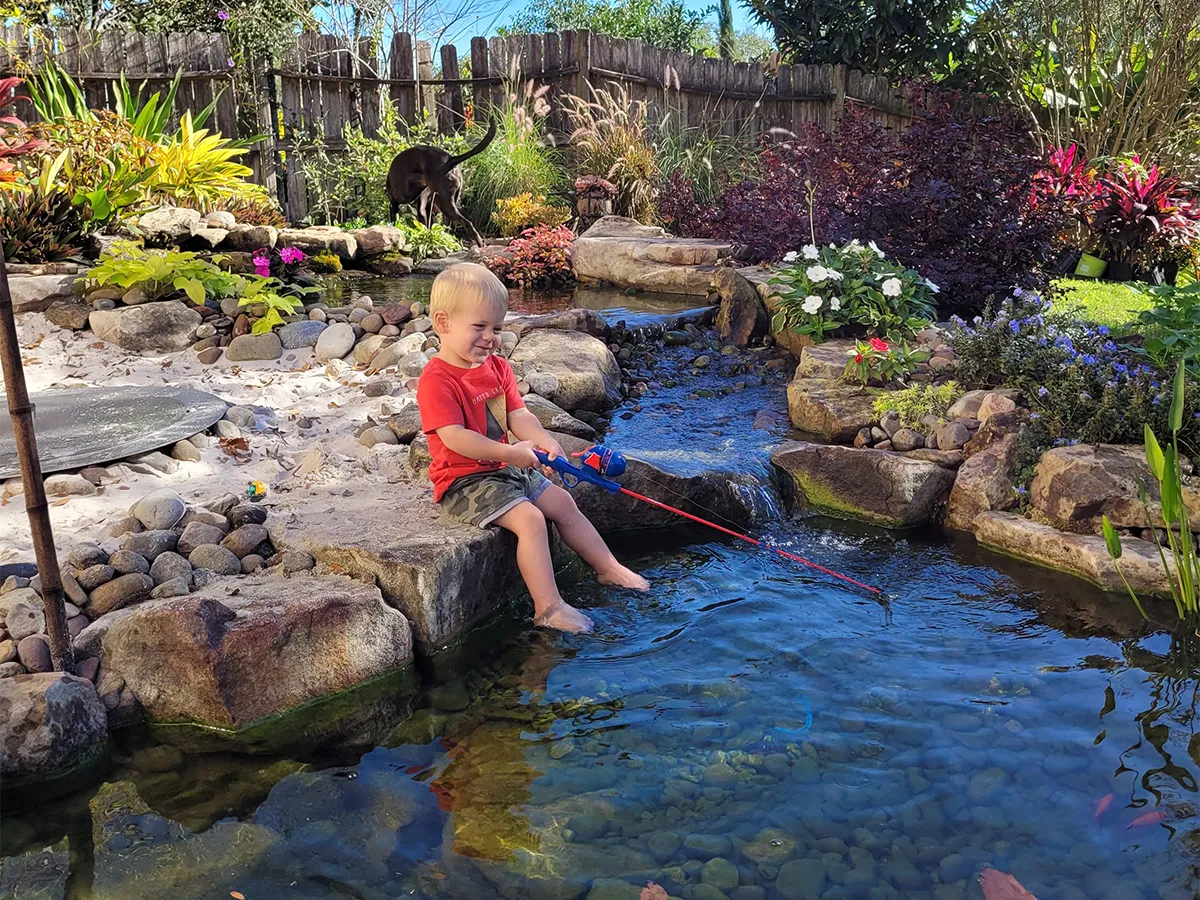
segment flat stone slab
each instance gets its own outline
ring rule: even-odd
[[[875,397],[860,387],[837,380],[815,377],[798,377],[790,383],[787,389],[788,410],[791,423],[800,431],[821,436],[829,442],[850,444],[862,427],[868,427],[878,420],[874,407]]]
[[[972,526],[977,541],[987,548],[1080,577],[1107,591],[1121,593],[1126,591],[1121,573],[1136,593],[1147,596],[1170,597],[1170,585],[1157,548],[1147,541],[1126,537],[1121,538],[1123,556],[1115,566],[1108,554],[1102,536],[1067,533],[1013,514],[999,511],[985,511],[975,517]]]
[[[631,219],[617,216],[606,216],[577,238],[572,263],[579,278],[608,282],[625,288],[701,296],[708,294],[718,263],[732,253],[732,245],[719,241],[673,237],[658,227],[642,225]]]
[[[187,388],[121,386],[116,387],[53,390],[32,395],[39,457],[43,473],[48,474],[90,465],[99,465],[161,448],[206,430],[224,416],[229,404],[212,394]],[[6,414],[0,420],[0,479],[20,474],[11,421]]]

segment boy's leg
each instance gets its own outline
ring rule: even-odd
[[[591,619],[563,601],[556,584],[549,545],[546,518],[532,502],[521,502],[495,520],[496,524],[514,533],[518,539],[517,556],[518,566],[535,605],[535,624],[572,632],[590,632],[593,626]]]
[[[579,510],[569,492],[558,486],[551,484],[534,500],[534,505],[544,514],[544,518],[554,522],[565,542],[583,558],[596,572],[601,583],[648,591],[649,584],[643,577],[633,572],[618,562],[590,521]]]

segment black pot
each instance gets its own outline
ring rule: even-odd
[[[1109,281],[1118,282],[1127,282],[1133,279],[1134,271],[1131,263],[1123,262],[1110,261],[1105,271],[1105,279]]]
[[[1048,267],[1050,272],[1057,275],[1068,275],[1073,273],[1077,265],[1082,254],[1082,251],[1076,248],[1062,251],[1054,262]]]
[[[1150,284],[1176,286],[1179,266],[1178,262],[1170,260],[1161,260],[1147,272],[1143,273],[1142,280]]]

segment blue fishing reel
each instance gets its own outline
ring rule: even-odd
[[[577,466],[565,457],[559,457],[551,461],[547,454],[539,450],[534,451],[541,463],[553,469],[558,473],[566,487],[574,489],[581,481],[592,484],[614,493],[621,491],[621,486],[610,479],[625,473],[626,467],[626,460],[620,452],[600,445],[595,445],[576,455],[580,462]]]
[[[626,471],[626,459],[619,451],[599,445],[594,445],[578,455],[580,465],[589,467],[604,477],[613,478],[618,477]]]

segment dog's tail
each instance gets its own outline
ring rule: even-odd
[[[496,135],[497,125],[495,116],[490,116],[487,130],[480,142],[469,150],[457,156],[452,156],[438,172],[436,177],[439,179],[443,177],[456,167],[465,161],[483,152],[489,145]]]

